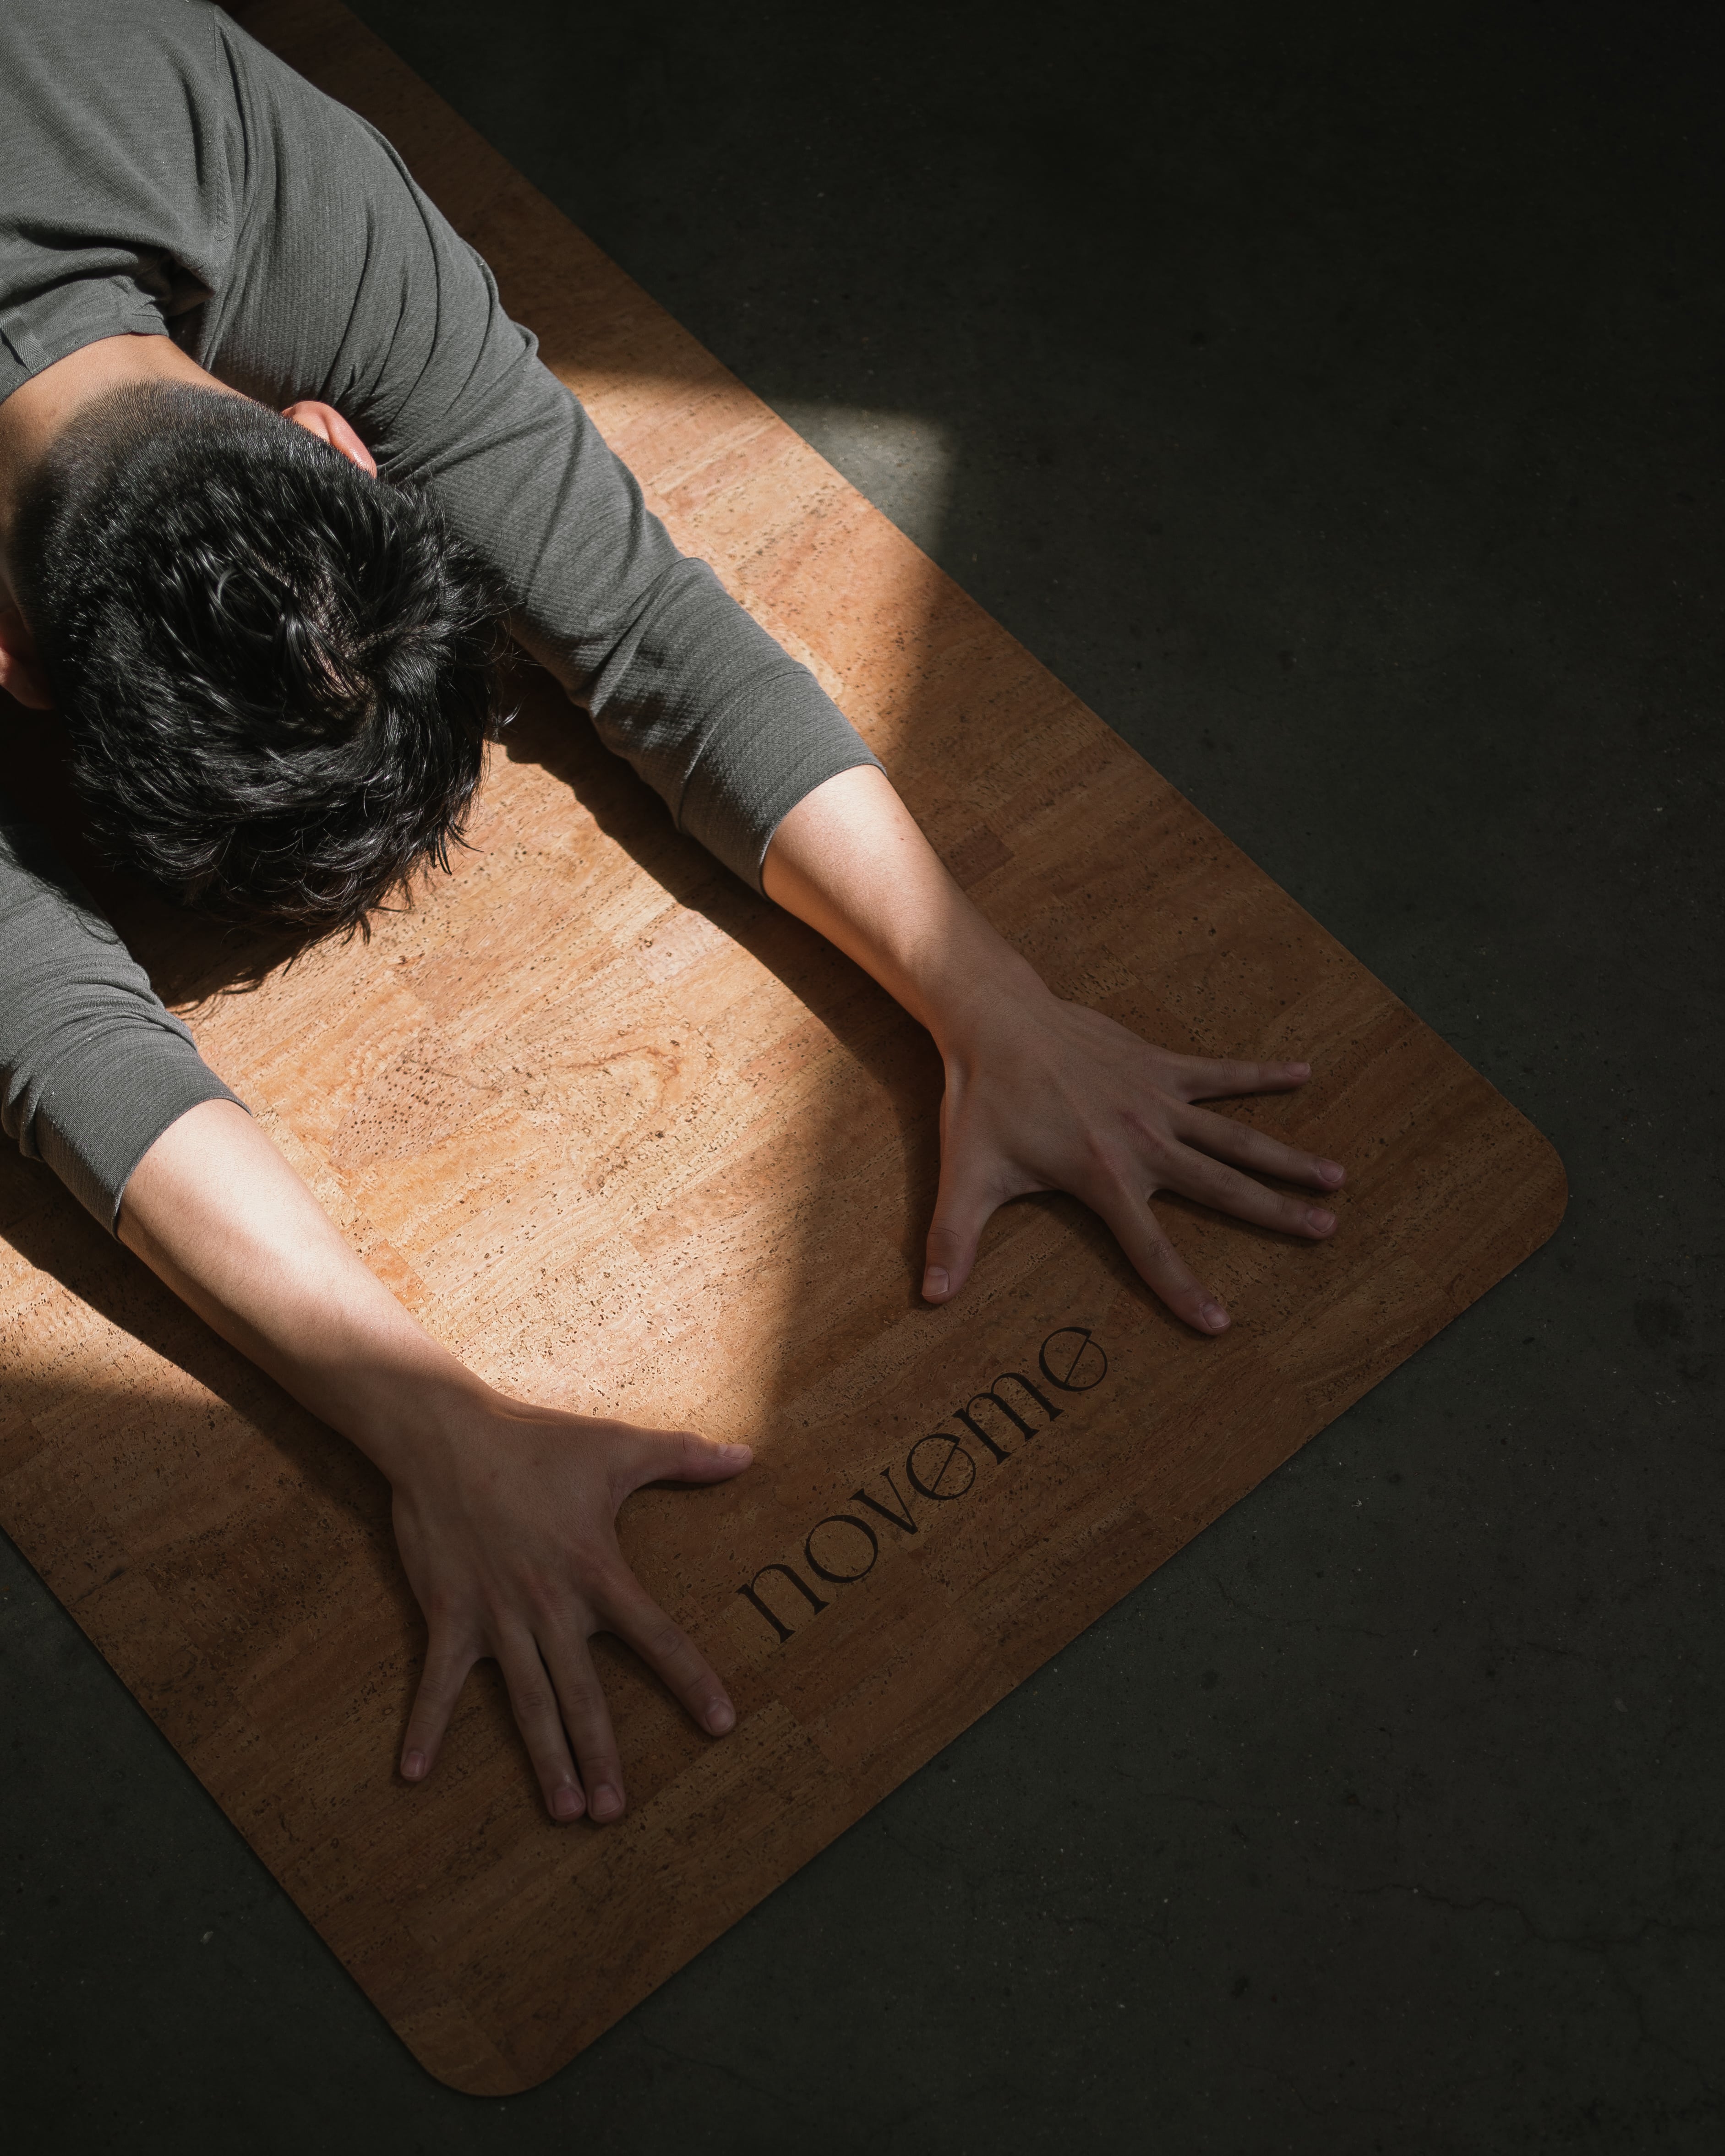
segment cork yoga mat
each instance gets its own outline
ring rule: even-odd
[[[1537,1247],[1558,1221],[1564,1183],[1553,1150],[1524,1120],[336,6],[282,0],[246,14],[249,28],[395,141],[669,521],[855,718],[975,901],[1058,986],[1173,1048],[1313,1061],[1306,1091],[1230,1111],[1351,1164],[1333,1241],[1307,1246],[1170,1204],[1180,1244],[1236,1315],[1222,1339],[1191,1335],[1142,1290],[1096,1220],[1067,1200],[1023,1202],[998,1217],[965,1296],[933,1312],[914,1292],[937,1168],[937,1064],[926,1038],[864,976],[688,844],[545,680],[530,675],[455,872],[363,943],[314,949],[291,967],[138,911],[126,926],[202,1041],[376,1269],[457,1353],[511,1393],[756,1443],[758,1464],[722,1488],[644,1492],[624,1508],[624,1547],[649,1589],[703,1645],[733,1688],[738,1728],[707,1741],[625,1652],[599,1642],[633,1800],[620,1825],[551,1825],[490,1667],[471,1682],[437,1774],[413,1789],[394,1774],[423,1631],[394,1558],[384,1486],[357,1455],[204,1331],[33,1165],[2,1160],[0,1520],[426,2068],[469,2092],[516,2092],[560,2066]]]

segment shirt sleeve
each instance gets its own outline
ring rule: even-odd
[[[134,1169],[158,1137],[187,1110],[206,1100],[237,1098],[201,1058],[187,1028],[165,1009],[119,937],[59,858],[41,829],[18,817],[0,797],[0,1125],[26,1157],[44,1160],[106,1229],[114,1231],[125,1189]]]
[[[535,337],[506,316],[490,268],[447,224],[382,140],[366,128],[377,162],[363,177],[370,226],[363,297],[365,335],[352,344],[352,372],[339,368],[330,396],[371,444],[384,477],[426,483],[459,533],[490,565],[513,603],[516,638],[591,715],[602,740],[662,795],[675,821],[756,888],[773,832],[790,808],[831,775],[878,761],[818,683],[730,596],[706,563],[680,553],[580,403],[539,360]]]
[[[518,640],[592,716],[601,740],[661,795],[676,823],[757,889],[768,847],[780,821],[808,793],[840,771],[877,760],[815,680],[727,593],[706,562],[683,556],[645,506],[634,478],[607,446],[578,400],[536,360],[532,339],[503,316],[487,271],[482,271],[503,377],[497,397],[475,413],[472,454],[439,471],[436,489],[459,530],[490,557],[516,603],[512,624]]]

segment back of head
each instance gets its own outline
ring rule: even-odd
[[[459,838],[495,719],[501,612],[482,567],[454,537],[429,497],[376,480],[301,428],[239,397],[176,385],[124,389],[97,401],[63,437],[34,481],[13,543],[14,568],[71,747],[73,777],[101,850],[178,902],[232,920],[282,921],[312,933],[350,928]]]

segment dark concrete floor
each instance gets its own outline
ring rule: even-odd
[[[1722,1861],[1720,904],[1719,15],[1630,5],[1051,6],[595,11],[546,0],[362,0],[360,12],[745,379],[793,416],[994,612],[1553,1137],[1570,1169],[1572,1209],[1555,1242],[547,2087],[503,2106],[456,2097],[423,2076],[28,1570],[6,1553],[3,2104],[18,2150],[978,2152],[1718,2151],[1725,2138],[1725,1861]]]

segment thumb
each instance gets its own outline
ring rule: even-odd
[[[952,1148],[944,1156],[937,1201],[927,1237],[922,1292],[926,1301],[937,1303],[947,1302],[962,1289],[973,1268],[981,1231],[999,1205],[999,1196],[976,1170],[968,1166]]]
[[[635,1488],[651,1481],[667,1481],[690,1483],[711,1483],[729,1479],[748,1467],[753,1457],[752,1449],[746,1444],[716,1442],[692,1432],[642,1431],[636,1433],[642,1441],[637,1461]]]

